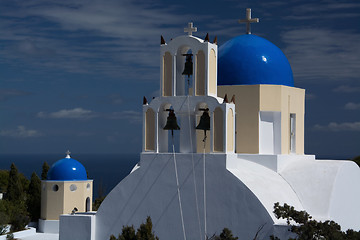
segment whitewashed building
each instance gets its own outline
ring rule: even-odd
[[[267,40],[251,34],[249,24],[255,21],[248,12],[245,21],[248,25],[247,34],[233,38],[218,49],[216,41],[210,42],[209,37],[202,39],[192,35],[196,30],[190,22],[185,34],[166,43],[162,37],[160,49],[160,95],[148,103],[144,98],[143,113],[143,148],[139,162],[128,176],[117,185],[106,198],[96,214],[60,215],[60,240],[80,239],[107,240],[111,234],[118,235],[125,224],[137,227],[150,215],[155,233],[162,240],[202,239],[220,233],[224,227],[231,229],[234,235],[244,239],[253,239],[260,227],[258,239],[268,239],[272,233],[285,240],[289,233],[285,221],[277,219],[273,213],[274,202],[291,204],[298,210],[305,210],[317,220],[333,220],[339,223],[344,231],[349,228],[360,230],[360,189],[353,184],[360,181],[360,171],[357,165],[351,161],[316,160],[314,155],[304,155],[304,139],[305,89],[295,88],[290,64],[281,50]]]

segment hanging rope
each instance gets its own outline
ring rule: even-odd
[[[184,240],[186,240],[185,225],[184,227],[183,213],[181,201],[180,189],[179,186],[178,174],[176,161],[175,152],[174,143],[173,130],[172,133],[172,139],[173,155],[175,171],[176,179],[177,188],[178,198],[180,210],[181,220],[182,224],[182,228],[183,232]]]
[[[206,222],[207,217],[206,200],[206,168],[205,155],[206,141],[206,137],[204,140],[203,157],[203,181],[204,190],[203,188],[204,194],[204,239],[206,240],[207,238],[207,220]]]
[[[188,116],[189,124],[190,142],[190,146],[192,161],[192,166],[193,178],[195,197],[196,207],[198,224],[199,230],[200,239],[202,239],[201,226],[200,219],[199,206],[198,202],[197,189],[195,171],[195,167],[193,153],[193,146],[191,133],[192,133],[191,123],[190,112],[190,105],[189,100],[190,100],[188,95]]]

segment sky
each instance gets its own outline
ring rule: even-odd
[[[193,21],[198,30],[194,35],[203,38],[208,32],[211,40],[217,36],[219,46],[234,37],[245,33],[245,24],[239,25],[236,20],[245,18],[245,8],[252,8],[252,17],[260,17],[260,22],[252,25],[252,33],[267,39],[279,47],[286,55],[292,67],[296,87],[306,88],[305,153],[336,157],[353,157],[360,154],[360,2],[356,0],[346,1],[319,0],[313,1],[285,0],[250,1],[218,0],[185,0],[181,1],[157,0],[138,1],[122,0],[73,0],[69,1],[51,0],[1,0],[0,5],[0,154],[59,153],[61,157],[68,148],[74,153],[140,153],[142,140],[142,97],[151,98],[159,95],[160,36],[163,35],[166,41],[183,34],[188,22]]]

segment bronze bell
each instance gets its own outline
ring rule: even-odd
[[[204,130],[204,137],[203,142],[205,143],[207,137],[206,135],[206,131],[209,130],[210,130],[210,121],[209,110],[208,108],[204,109],[200,108],[202,109],[198,109],[204,112],[203,113],[201,117],[200,116],[200,121],[196,129]]]
[[[197,129],[204,130],[206,135],[206,130],[210,130],[210,122],[209,109],[207,108],[205,109],[199,109],[204,112],[203,113],[201,117],[200,116],[200,121],[197,127],[195,128]]]
[[[186,60],[184,70],[182,73],[182,75],[187,75],[189,77],[191,75],[193,75],[193,69],[192,54],[183,54],[183,56],[186,56]]]
[[[166,111],[169,111],[169,115],[168,115],[166,124],[164,128],[162,129],[167,130],[171,130],[173,136],[173,130],[180,130],[180,128],[177,123],[176,117],[173,109],[166,109]]]

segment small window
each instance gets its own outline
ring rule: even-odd
[[[72,192],[77,190],[77,186],[75,184],[71,184],[70,187],[70,191],[72,191]]]
[[[88,183],[86,187],[88,191],[89,189],[90,191],[90,186],[91,188],[90,183]]]
[[[55,193],[56,192],[59,190],[59,187],[56,183],[55,185],[53,185],[52,189]]]

